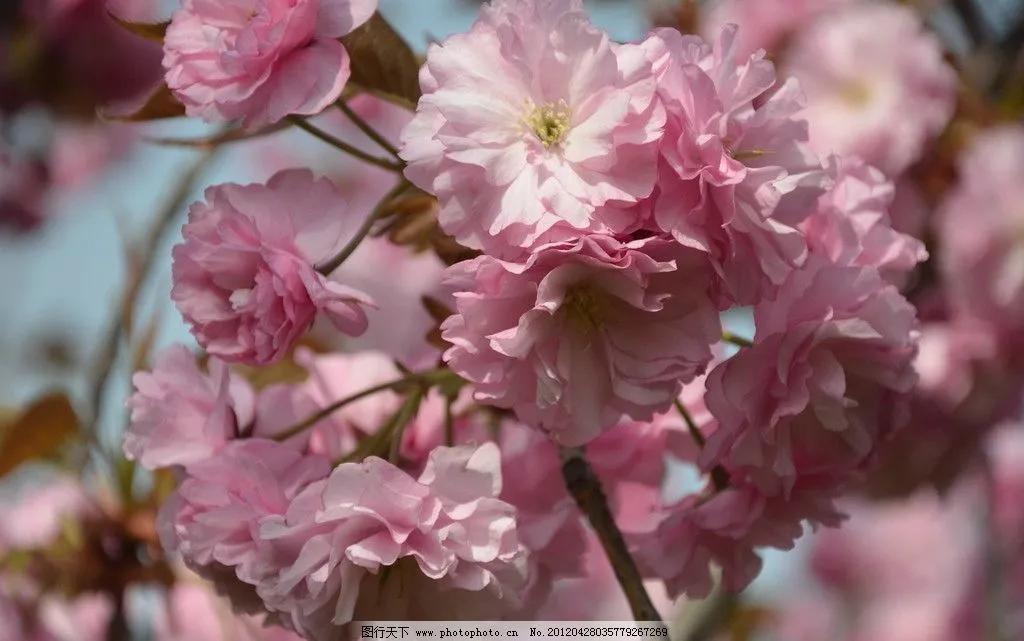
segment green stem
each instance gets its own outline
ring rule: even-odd
[[[313,125],[303,118],[298,116],[288,116],[289,122],[325,142],[356,158],[373,165],[399,173],[403,172],[403,164],[397,163],[371,155]]]

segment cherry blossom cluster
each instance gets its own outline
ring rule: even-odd
[[[149,469],[174,468],[180,482],[157,518],[163,544],[246,613],[257,613],[310,639],[330,639],[353,619],[532,617],[559,581],[582,576],[590,531],[561,479],[561,457],[587,456],[645,579],[662,582],[669,596],[708,594],[715,565],[726,588],[740,591],[759,574],[758,547],[791,548],[807,523],[832,526],[843,520],[835,499],[863,474],[906,419],[918,338],[916,311],[897,288],[927,255],[922,243],[893,229],[889,216],[895,189],[887,176],[855,156],[822,155],[812,145],[799,82],[781,79],[763,51],[744,52],[735,25],[726,26],[709,41],[668,28],[655,29],[639,42],[619,44],[592,23],[579,0],[493,0],[468,30],[430,47],[419,75],[421,97],[394,147],[403,176],[372,212],[349,205],[357,198],[305,168],[280,171],[263,184],[214,186],[192,207],[173,255],[173,300],[206,354],[204,365],[184,346],[173,347],[135,378],[125,453]],[[185,0],[167,30],[163,53],[167,85],[189,114],[255,129],[319,113],[343,97],[353,64],[340,38],[367,22],[376,8],[373,0]],[[348,338],[366,333],[382,300],[355,287],[349,257],[385,209],[410,194],[435,198],[439,229],[470,256],[444,272],[439,368],[411,371],[380,351],[318,353],[299,344],[320,317]],[[684,497],[666,498],[661,488],[672,459],[703,471],[705,486]],[[302,370],[298,380],[256,387],[239,368],[289,361]],[[723,333],[722,312],[751,307],[756,331],[749,340]]]

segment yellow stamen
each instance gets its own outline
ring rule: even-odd
[[[523,120],[525,125],[531,130],[546,148],[559,147],[564,141],[571,127],[571,112],[567,103],[562,99],[555,103],[548,103],[542,106],[537,106],[530,102]]]

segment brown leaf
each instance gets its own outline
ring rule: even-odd
[[[375,13],[368,21],[341,39],[351,58],[351,83],[372,93],[380,93],[399,98],[413,106],[417,103],[420,96],[418,76],[420,62],[408,44],[379,13]]]
[[[449,343],[442,338],[440,326],[446,319],[454,313],[450,307],[438,299],[426,295],[421,297],[421,302],[435,324],[425,336],[427,343],[442,350],[447,349]]]
[[[125,29],[143,38],[159,42],[163,42],[170,21],[155,23],[140,23],[124,20],[112,14],[108,14],[115,22]]]
[[[161,84],[155,91],[151,93],[143,104],[104,109],[99,113],[104,119],[128,122],[137,122],[185,116],[185,107],[174,96],[170,90],[165,84]]]
[[[31,460],[47,458],[53,455],[78,432],[79,424],[78,419],[67,396],[61,393],[46,396],[38,400],[18,417],[0,429],[0,476],[5,475],[22,464]]]

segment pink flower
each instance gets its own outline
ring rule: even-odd
[[[87,186],[90,182],[96,179],[115,162],[127,155],[133,143],[134,134],[127,126],[66,123],[61,123],[53,133],[54,137],[49,160],[52,181],[57,188],[70,189]]]
[[[881,438],[905,420],[907,394],[917,380],[912,365],[916,349],[916,310],[891,286],[886,286],[874,269],[832,266],[816,258],[786,281],[777,300],[764,303],[755,309],[757,333],[754,347],[743,349],[708,375],[706,402],[719,423],[700,458],[704,469],[723,463],[731,472],[750,479],[768,494],[789,493],[798,477],[812,475],[843,481],[863,466]]]
[[[168,590],[166,606],[157,610],[154,626],[154,637],[157,641],[301,641],[301,637],[280,627],[263,625],[257,618],[236,613],[206,585],[192,578],[181,580]]]
[[[636,420],[647,420],[670,406],[681,384],[701,373],[711,358],[710,346],[721,336],[717,313],[707,294],[710,272],[701,254],[676,247],[669,241],[650,239],[624,244],[605,236],[586,236],[574,242],[555,243],[538,249],[524,264],[506,263],[485,255],[452,267],[450,280],[456,292],[457,314],[444,321],[443,337],[453,345],[443,356],[453,370],[474,383],[476,400],[514,410],[526,424],[548,431],[564,445],[583,445],[626,415]]]
[[[287,621],[305,637],[319,641],[338,638],[339,628],[355,618],[397,619],[456,618],[466,617],[481,600],[512,599],[523,578],[524,551],[516,539],[515,509],[497,497],[501,489],[499,450],[492,444],[476,447],[435,449],[418,481],[379,457],[338,466],[326,482],[313,485],[294,500],[286,513],[266,519],[261,525],[261,536],[272,545],[278,570],[256,587],[270,609],[287,614]],[[458,590],[441,598],[438,590]]]
[[[139,371],[133,377],[134,392],[127,402],[131,415],[131,421],[124,438],[123,448],[126,456],[149,469],[179,465],[187,466],[210,457],[253,422],[254,392],[244,379],[232,373],[224,363],[215,358],[210,358],[208,374],[201,371],[193,354],[184,345],[175,345],[160,354],[151,372]]]
[[[261,523],[268,518],[285,513],[296,496],[309,485],[326,478],[331,470],[328,460],[317,456],[305,456],[287,445],[264,439],[254,438],[232,441],[215,456],[190,466],[186,477],[172,497],[165,502],[157,519],[164,549],[178,553],[189,567],[206,577],[221,577],[229,569],[242,582],[253,585],[271,570],[263,551],[265,546],[260,535]]]
[[[643,44],[658,76],[658,94],[668,113],[653,211],[656,225],[684,245],[709,253],[723,279],[726,298],[748,304],[763,296],[767,287],[778,286],[790,271],[802,262],[806,250],[802,236],[794,227],[821,192],[824,181],[820,160],[806,147],[806,123],[794,116],[802,107],[802,96],[792,80],[776,88],[774,67],[761,52],[742,60],[735,53],[736,27],[725,27],[714,49],[695,36],[684,36],[671,29],[659,29]]]
[[[502,455],[503,485],[500,498],[515,506],[517,514],[517,531],[522,543],[529,551],[528,579],[521,610],[517,610],[518,616],[530,616],[548,600],[555,580],[571,577],[583,577],[586,573],[584,554],[588,533],[576,503],[566,490],[557,446],[544,434],[512,420],[502,421],[498,442]]]
[[[959,315],[980,320],[991,326],[1000,337],[1018,337],[1024,318],[1024,249],[1019,241],[1024,224],[1024,163],[1024,126],[1007,125],[980,134],[960,161],[960,182],[948,195],[939,212],[942,268],[949,282],[951,302]]]
[[[871,595],[871,599],[880,601],[906,599],[929,595],[946,599],[948,609],[954,605],[977,559],[974,554],[978,536],[970,504],[975,497],[957,491],[941,498],[932,490],[923,490],[905,499],[886,503],[872,503],[862,500],[844,502],[844,510],[851,516],[841,529],[821,531],[815,538],[811,554],[811,565],[819,580],[850,595]],[[935,555],[934,550],[944,550],[945,554]]]
[[[68,521],[80,521],[96,515],[97,507],[81,480],[68,476],[59,476],[42,480],[34,478],[32,483],[25,483],[12,495],[9,491],[5,492],[0,529],[0,555],[7,555],[17,550],[43,549],[53,544],[62,533],[62,529]]]
[[[468,33],[452,36],[441,45],[431,47],[420,77],[423,93],[415,118],[403,133],[403,156],[409,163],[406,176],[419,187],[438,196],[441,206],[440,223],[460,243],[506,259],[541,243],[594,231],[622,231],[637,224],[632,215],[603,205],[634,203],[650,194],[655,181],[656,147],[664,119],[662,109],[654,99],[654,77],[638,46],[614,44],[590,23],[579,0],[496,0],[481,10],[481,16]]]
[[[819,199],[817,208],[801,225],[811,251],[819,253],[835,264],[877,267],[887,278],[894,279],[904,276],[928,256],[923,243],[916,239],[893,229],[890,217],[894,196],[894,186],[882,173],[857,159],[832,156],[829,165],[829,174],[834,182],[827,192]]]
[[[894,3],[853,3],[848,7],[826,16],[797,36],[787,57],[787,70],[798,78],[808,97],[807,119],[811,124],[811,142],[822,153],[852,154],[895,177],[919,158],[929,141],[943,129],[953,113],[957,88],[956,74],[943,59],[941,46],[937,38],[925,31],[915,9]]]
[[[308,170],[287,170],[274,175],[266,185],[220,185],[206,190],[206,202],[194,204],[183,232],[185,242],[173,248],[173,298],[197,339],[210,353],[228,361],[264,364],[280,359],[310,326],[319,311],[324,313],[340,331],[356,336],[364,331],[368,322],[362,307],[373,304],[363,293],[324,277],[314,266],[333,255],[343,240],[340,236],[348,213],[344,200],[330,181],[316,178]]]
[[[737,485],[705,495],[693,494],[674,505],[652,533],[634,536],[633,552],[645,575],[663,578],[671,598],[682,594],[695,599],[706,598],[713,586],[710,569],[712,562],[722,570],[722,586],[731,592],[739,592],[749,585],[761,570],[762,562],[754,548],[767,547],[789,550],[803,533],[802,521],[831,526],[838,525],[842,518],[832,505],[835,493],[810,485],[797,485],[790,497],[767,497],[752,486]]]
[[[337,99],[349,77],[349,56],[339,39],[366,21],[376,9],[377,0],[230,0],[223,2],[204,0],[186,0],[173,17],[164,41],[164,65],[167,83],[191,116],[200,116],[209,121],[241,119],[248,128],[277,122],[289,114],[317,114]]]
[[[726,25],[735,24],[740,27],[737,51],[740,55],[750,55],[761,49],[767,50],[769,54],[777,54],[778,50],[793,33],[806,27],[822,14],[844,4],[850,0],[720,0],[712,2],[706,15],[702,15],[701,30],[707,39],[715,38]]]

